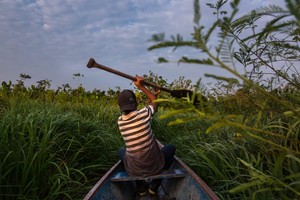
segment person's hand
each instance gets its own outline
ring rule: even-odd
[[[140,76],[136,76],[136,79],[138,80],[134,81],[134,83],[139,89],[141,85],[142,87],[143,83],[142,83],[144,79],[144,78]]]
[[[151,91],[153,95],[157,96],[156,97],[160,94],[161,90],[157,88],[153,88]]]

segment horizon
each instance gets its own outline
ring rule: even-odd
[[[112,1],[103,1],[92,0],[87,2],[82,0],[51,1],[43,0],[36,1],[32,0],[21,1],[13,0],[2,0],[0,4],[0,27],[0,40],[1,44],[0,51],[0,81],[10,81],[14,82],[19,79],[19,74],[26,74],[32,77],[28,84],[33,85],[40,80],[50,80],[54,88],[67,83],[74,87],[78,84],[73,78],[73,74],[82,73],[82,86],[89,90],[98,89],[105,90],[116,87],[131,88],[130,81],[112,74],[95,69],[87,69],[86,64],[91,56],[99,63],[133,76],[146,74],[150,71],[161,76],[169,82],[173,81],[182,76],[194,83],[201,78],[204,83],[214,82],[211,78],[204,77],[205,73],[228,76],[232,76],[225,71],[211,66],[193,65],[174,62],[159,64],[155,61],[162,56],[170,60],[177,60],[182,56],[187,55],[191,57],[201,58],[201,53],[193,49],[179,48],[174,51],[168,48],[151,51],[146,50],[153,44],[148,41],[154,34],[165,33],[167,39],[178,33],[185,39],[190,39],[193,31],[193,0],[150,0],[141,2],[136,0]],[[273,4],[283,6],[284,0],[264,0],[243,1],[240,5],[240,14],[247,13],[256,8]],[[212,15],[213,10],[209,9],[205,4],[212,1],[201,1],[201,25],[208,26],[216,18]]]

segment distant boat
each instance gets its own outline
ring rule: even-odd
[[[130,177],[126,172],[122,171],[120,165],[122,161],[119,161],[100,179],[88,193],[83,200],[125,200],[136,199],[136,191],[135,180],[140,180],[142,179],[148,181],[158,178],[163,178],[162,183],[156,195],[152,195],[148,194],[145,196],[138,198],[144,200],[152,199],[175,200],[219,200],[219,198],[205,182],[194,172],[184,163],[177,157],[175,157],[175,160],[169,170],[163,171],[157,175],[145,178]]]

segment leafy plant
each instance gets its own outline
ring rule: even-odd
[[[154,35],[150,40],[156,43],[148,49],[170,48],[191,47],[205,53],[206,57],[200,58],[189,58],[185,56],[178,60],[178,62],[216,66],[226,70],[235,77],[229,78],[212,75],[207,75],[227,84],[222,84],[219,88],[229,92],[219,94],[215,103],[216,107],[210,106],[198,108],[187,102],[185,109],[171,111],[162,116],[175,118],[169,125],[174,125],[199,120],[210,120],[212,124],[205,133],[217,133],[223,129],[227,129],[241,140],[251,144],[255,141],[260,146],[266,146],[267,149],[255,149],[253,156],[264,155],[266,162],[260,170],[251,164],[252,160],[247,162],[240,158],[238,162],[242,163],[246,171],[259,173],[270,182],[268,188],[264,185],[268,182],[255,178],[251,181],[245,179],[236,184],[240,185],[229,191],[233,193],[243,193],[244,198],[254,198],[258,196],[268,198],[280,198],[291,199],[299,197],[297,190],[299,186],[299,180],[298,171],[291,170],[290,160],[286,159],[280,160],[273,159],[273,157],[287,157],[291,155],[295,157],[300,156],[299,147],[300,116],[299,85],[299,72],[296,67],[299,60],[299,31],[300,1],[286,0],[287,9],[274,5],[254,10],[243,16],[238,16],[239,0],[230,1],[231,11],[222,9],[229,1],[220,0],[215,3],[206,4],[214,10],[217,20],[207,29],[200,24],[201,16],[199,0],[194,0],[194,30],[191,40],[185,40],[178,34],[169,40],[165,39],[165,34]],[[280,163],[288,172],[289,176],[295,179],[278,179],[276,175],[267,173],[274,164]],[[216,171],[228,165],[216,167],[212,157],[206,156],[202,151],[198,151],[202,158]],[[279,95],[271,90],[279,87],[281,91],[284,88],[293,88],[297,91],[289,94],[289,99],[284,96],[288,92],[283,92]],[[174,100],[162,99],[158,101],[179,104],[184,103]],[[268,20],[267,24],[258,27],[259,20]],[[229,177],[220,175],[221,181],[228,181]],[[218,36],[218,45],[209,42],[215,41],[214,36]],[[246,73],[242,74],[238,67],[243,67]],[[159,58],[159,61],[169,62],[163,58]],[[268,150],[268,155],[263,151]],[[285,153],[279,156],[279,152]],[[251,148],[246,151],[252,152]]]

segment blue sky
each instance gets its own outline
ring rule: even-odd
[[[100,63],[131,75],[144,75],[151,71],[162,76],[170,82],[181,76],[196,81],[202,77],[205,83],[213,80],[204,78],[204,73],[225,74],[217,68],[172,63],[168,64],[157,64],[156,59],[162,56],[175,60],[182,55],[194,55],[199,58],[201,54],[193,50],[181,49],[174,52],[170,49],[163,49],[149,52],[147,48],[152,44],[147,41],[154,34],[164,32],[167,37],[179,33],[188,39],[193,28],[193,0],[65,0],[0,0],[0,81],[11,81],[15,83],[21,73],[31,75],[31,80],[24,82],[29,85],[36,84],[36,81],[47,79],[51,81],[52,89],[67,83],[76,88],[80,82],[88,90],[98,89],[105,90],[119,86],[123,88],[133,88],[128,80],[98,69],[88,69],[86,65],[90,56]],[[256,0],[250,1],[242,0],[241,8],[244,13],[258,7],[270,4],[284,5],[282,0],[269,1],[265,0]],[[213,21],[212,11],[204,4],[211,1],[201,1],[202,21],[206,25]],[[84,75],[79,81],[72,78],[76,72]]]

